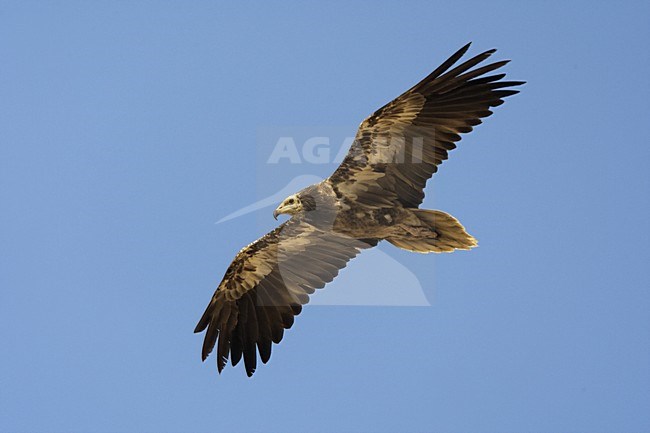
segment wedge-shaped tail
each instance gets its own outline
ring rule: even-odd
[[[407,218],[411,224],[407,229],[408,233],[403,236],[391,237],[385,239],[392,244],[402,249],[414,252],[424,253],[437,252],[451,252],[458,249],[467,250],[477,246],[477,242],[475,238],[470,235],[456,218],[444,212],[435,210],[415,209],[408,210],[417,218]],[[411,225],[414,220],[418,225]]]

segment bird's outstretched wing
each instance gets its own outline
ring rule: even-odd
[[[491,56],[497,50],[490,50],[478,55],[451,69],[469,48],[467,44],[411,89],[378,110],[362,122],[349,152],[341,164],[329,179],[337,194],[357,203],[369,206],[383,206],[399,203],[406,207],[417,207],[423,201],[426,182],[437,171],[437,167],[448,157],[448,152],[456,147],[455,143],[461,139],[460,134],[469,132],[485,118],[493,113],[489,109],[503,103],[503,98],[519,92],[511,87],[524,84],[518,81],[502,81],[506,74],[486,75],[506,64],[507,60],[476,67]]]
[[[247,374],[251,376],[256,368],[258,351],[263,364],[270,358],[272,343],[280,343],[284,330],[292,326],[295,316],[301,312],[302,305],[308,302],[308,295],[334,279],[342,268],[363,249],[376,245],[377,241],[352,239],[336,233],[322,231],[299,218],[294,217],[239,252],[227,270],[211,301],[196,327],[195,332],[207,331],[203,342],[202,357],[204,361],[217,344],[217,366],[220,373],[228,361],[229,354],[233,367],[243,358]]]

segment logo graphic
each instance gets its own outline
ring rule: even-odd
[[[349,136],[350,128],[304,128],[265,128],[258,131],[257,174],[260,190],[265,191],[257,201],[232,212],[219,219],[215,224],[223,224],[252,213],[266,211],[271,219],[271,210],[276,208],[282,200],[308,186],[319,182],[332,173],[346,154],[354,138]],[[386,243],[381,243],[376,247],[364,250],[331,282],[323,289],[318,289],[310,298],[310,304],[319,305],[394,306],[431,306],[417,276],[404,265],[390,255],[398,250]],[[292,179],[286,185],[268,185],[281,179],[284,183],[288,177]],[[269,194],[269,186],[277,192]]]

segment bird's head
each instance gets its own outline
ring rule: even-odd
[[[277,220],[278,215],[283,214],[295,215],[303,210],[303,205],[299,194],[295,194],[290,196],[283,200],[281,204],[274,210],[273,215],[276,220]]]

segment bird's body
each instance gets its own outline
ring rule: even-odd
[[[484,75],[508,63],[503,61],[472,69],[491,55],[494,50],[482,53],[450,70],[468,49],[469,43],[418,84],[374,113],[361,123],[350,151],[336,171],[327,179],[286,198],[274,212],[274,216],[289,214],[291,218],[266,235],[241,250],[230,265],[195,330],[199,332],[207,329],[202,352],[203,360],[217,344],[217,365],[220,373],[229,357],[235,366],[243,356],[248,376],[256,370],[258,352],[263,363],[270,358],[272,343],[278,343],[315,290],[330,282],[347,263],[361,251],[385,240],[402,249],[422,253],[451,251],[476,247],[476,241],[453,216],[440,211],[420,209],[426,183],[459,140],[461,133],[466,133],[492,113],[489,109],[503,103],[503,98],[518,92],[507,88],[523,83],[500,81],[506,74]]]
[[[432,225],[422,221],[422,213],[435,212],[438,218],[443,218],[445,214],[450,224],[453,217],[438,211],[426,211],[415,208],[406,208],[399,201],[388,203],[377,203],[373,205],[360,205],[350,202],[348,198],[344,196],[339,197],[330,179],[326,179],[299,192],[292,197],[304,204],[300,214],[293,217],[305,222],[322,231],[335,233],[351,238],[365,241],[369,243],[376,243],[381,240],[397,241],[404,237],[408,240],[414,240],[423,239],[430,240],[438,238],[439,234]],[[456,246],[439,244],[439,252],[456,249],[468,249],[475,245],[475,240],[465,233],[464,242],[458,242]],[[428,249],[425,251],[411,250],[419,252],[433,252],[437,249]],[[462,227],[458,227],[460,235]]]

